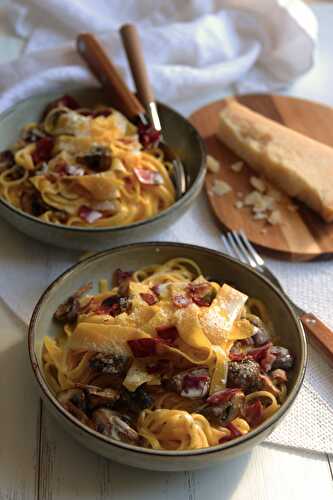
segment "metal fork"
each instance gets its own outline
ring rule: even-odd
[[[299,318],[310,337],[321,350],[333,361],[333,332],[313,314],[306,312],[293,302],[286,293],[278,279],[265,264],[264,260],[258,253],[246,236],[244,230],[232,231],[221,235],[225,250],[230,255],[235,257],[240,261],[250,266],[270,280],[282,293],[292,307]]]

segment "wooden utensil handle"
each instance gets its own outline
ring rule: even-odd
[[[305,329],[310,335],[310,340],[313,340],[316,345],[327,355],[329,359],[333,362],[333,331],[332,331],[314,315],[311,313],[305,313],[299,317]]]
[[[131,70],[135,83],[139,99],[144,106],[148,107],[149,103],[155,101],[154,93],[149,81],[147,70],[144,59],[143,51],[138,32],[135,26],[131,24],[124,24],[120,30],[121,35]]]
[[[84,34],[79,34],[77,38],[77,50],[89,67],[92,72],[102,85],[109,95],[113,105],[123,113],[128,119],[133,120],[139,115],[146,112],[139,101],[129,89],[108,57],[100,44],[93,35],[86,33]]]

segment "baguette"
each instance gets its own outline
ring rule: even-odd
[[[251,110],[232,99],[227,99],[219,117],[218,138],[257,172],[261,174],[287,194],[300,200],[319,214],[326,221],[330,223],[333,219],[333,148],[314,140],[269,119]]]

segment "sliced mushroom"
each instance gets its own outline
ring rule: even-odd
[[[104,435],[112,438],[119,441],[131,444],[137,444],[140,438],[137,432],[125,422],[120,414],[109,409],[101,408],[93,412],[92,419],[96,426],[96,430]]]
[[[130,412],[134,414],[138,414],[143,410],[151,407],[153,403],[153,399],[149,393],[145,390],[143,386],[140,386],[133,392],[128,391],[124,386],[121,391],[119,400],[117,403],[117,410],[119,406],[119,410],[126,412]]]
[[[129,363],[130,359],[128,356],[115,354],[96,353],[90,360],[89,364],[91,368],[97,372],[106,374],[115,375],[122,375],[126,373]]]
[[[95,172],[102,172],[107,170],[111,167],[112,157],[110,148],[103,146],[93,146],[90,151],[83,156],[79,156],[77,159],[78,162],[86,166]]]
[[[60,322],[65,323],[73,323],[76,321],[80,311],[80,303],[79,298],[87,291],[92,287],[92,283],[88,283],[79,289],[63,303],[59,305],[54,314],[54,319]]]
[[[104,406],[102,407],[112,408],[117,400],[119,399],[119,392],[111,388],[100,388],[95,386],[89,385],[79,385],[84,391],[88,404],[89,410],[95,409]]]
[[[78,388],[64,390],[57,394],[57,398],[61,405],[70,413],[74,416],[82,423],[92,428],[96,428],[94,424],[85,413],[87,409],[87,403],[85,394],[83,390]]]

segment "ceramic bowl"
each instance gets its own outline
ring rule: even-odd
[[[161,232],[167,227],[180,218],[193,202],[200,191],[204,181],[206,170],[206,155],[202,140],[196,130],[183,116],[164,104],[158,104],[158,108],[166,141],[182,160],[187,174],[187,192],[170,207],[154,217],[128,225],[109,228],[83,228],[52,224],[44,222],[37,218],[17,209],[0,198],[0,216],[16,228],[29,236],[46,243],[61,247],[82,250],[100,250],[127,242],[129,237],[133,241]],[[65,93],[69,93],[79,100],[82,105],[88,107],[99,103],[107,105],[107,99],[102,90],[90,88],[72,90],[66,89],[62,92],[35,96],[22,101],[7,111],[0,115],[0,151],[6,149],[17,141],[20,129],[27,123],[39,120],[42,112],[47,104]]]
[[[93,256],[72,267],[52,283],[41,297],[34,311],[29,328],[29,348],[31,363],[40,393],[50,411],[67,432],[83,445],[101,455],[118,462],[132,466],[153,470],[180,471],[204,468],[234,457],[250,450],[265,439],[274,429],[283,418],[293,402],[301,386],[305,370],[307,351],[305,335],[300,322],[284,297],[270,282],[251,268],[219,252],[192,245],[169,243],[144,243],[119,247]],[[275,329],[281,340],[281,344],[289,348],[295,354],[295,364],[290,373],[287,399],[276,413],[257,428],[246,435],[222,445],[191,451],[158,451],[120,443],[90,429],[79,422],[61,406],[48,386],[44,378],[42,366],[42,346],[44,335],[55,337],[60,329],[51,318],[58,305],[85,283],[92,281],[96,286],[100,279],[110,277],[115,268],[134,269],[151,264],[162,263],[169,259],[181,256],[195,260],[205,275],[219,282],[227,282],[248,295],[262,300],[267,307]]]

